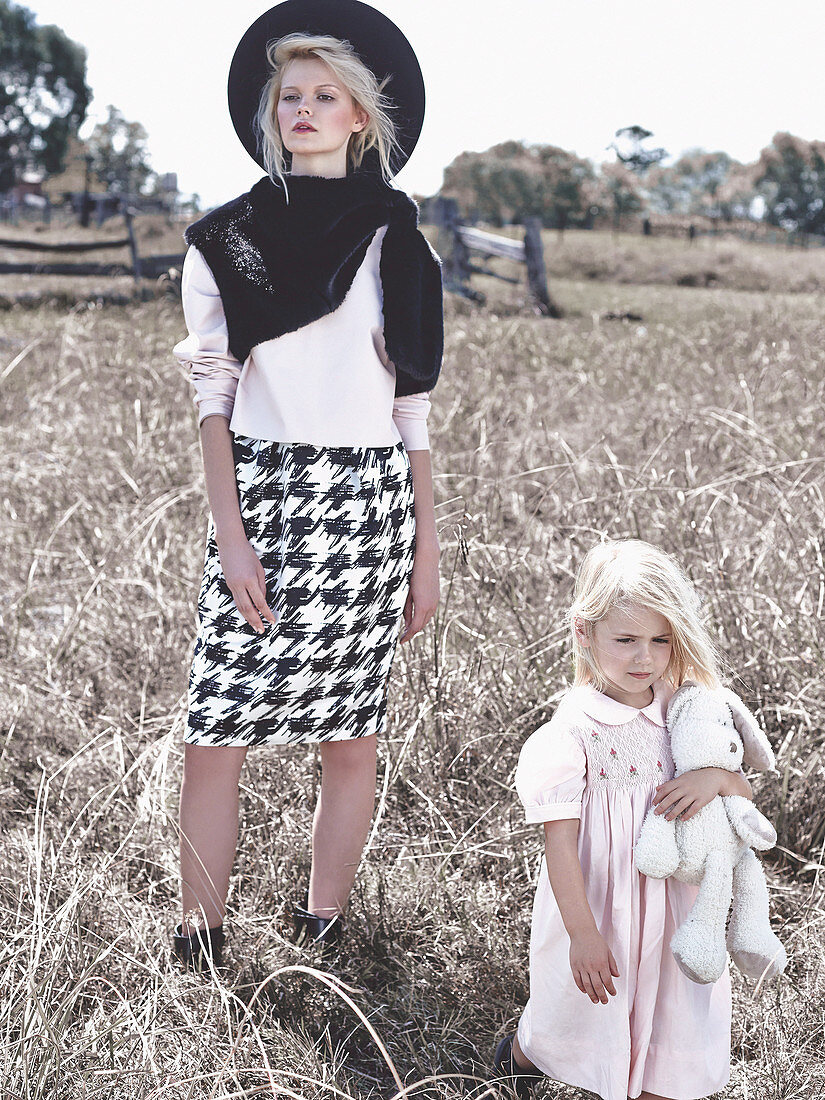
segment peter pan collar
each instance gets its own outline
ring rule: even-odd
[[[666,727],[666,717],[667,705],[673,693],[672,687],[663,680],[658,680],[653,684],[654,698],[645,708],[636,708],[617,701],[597,690],[591,685],[582,685],[575,689],[577,703],[588,716],[606,725],[622,725],[634,720],[640,713],[659,726]]]

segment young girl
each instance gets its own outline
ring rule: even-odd
[[[421,130],[424,100],[420,69],[408,41],[385,16],[357,0],[288,0],[256,20],[237,48],[229,79],[230,110],[239,138],[268,175],[249,191],[188,229],[182,300],[190,336],[174,349],[194,381],[211,517],[190,686],[180,816],[183,919],[174,936],[176,954],[190,966],[220,960],[226,897],[237,840],[239,773],[250,746],[320,744],[323,777],[313,825],[313,855],[306,906],[294,910],[298,937],[331,940],[338,932],[371,818],[375,786],[376,736],[383,727],[388,676],[403,614],[405,642],[433,616],[439,594],[438,557],[426,423],[428,396],[439,373],[442,345],[441,285],[439,263],[417,228],[416,204],[387,182],[409,156]]]
[[[709,687],[720,686],[718,660],[699,613],[699,598],[679,566],[661,550],[637,540],[599,544],[586,555],[578,575],[570,617],[575,664],[575,685],[564,697],[551,721],[531,736],[522,749],[515,781],[529,822],[544,823],[545,855],[533,908],[530,954],[530,998],[515,1033],[501,1041],[494,1060],[499,1075],[514,1077],[516,1092],[525,1097],[542,1074],[591,1091],[605,1100],[695,1100],[720,1091],[729,1079],[730,987],[728,972],[714,985],[693,984],[678,969],[668,944],[691,908],[697,888],[677,881],[646,878],[634,869],[633,847],[650,803],[670,820],[690,818],[718,794],[752,796],[744,776],[709,767],[674,778],[665,718],[672,692],[688,678]]]

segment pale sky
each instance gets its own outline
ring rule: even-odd
[[[654,142],[675,155],[690,147],[721,149],[744,161],[753,160],[779,129],[807,138],[825,138],[825,64],[821,61],[825,11],[821,0],[788,0],[779,6],[766,0],[424,0],[372,0],[405,32],[419,56],[427,90],[427,111],[421,141],[397,183],[407,191],[427,195],[439,190],[444,167],[463,150],[481,150],[508,138],[558,145],[601,162],[617,128],[637,123],[655,132]],[[101,118],[109,102],[147,129],[153,169],[177,172],[181,191],[197,191],[208,204],[223,202],[248,188],[262,174],[235,137],[226,106],[226,76],[235,46],[249,24],[269,7],[266,0],[29,0],[40,23],[55,23],[88,50],[88,81],[94,93],[91,119]]]

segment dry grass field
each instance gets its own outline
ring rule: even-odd
[[[681,557],[700,589],[736,684],[759,715],[777,749],[778,775],[756,780],[759,804],[777,823],[780,847],[766,857],[775,926],[789,950],[789,972],[776,987],[756,989],[736,976],[731,1100],[810,1100],[825,1088],[825,775],[823,472],[825,457],[825,250],[790,254],[736,243],[728,277],[712,288],[676,284],[697,253],[682,243],[568,236],[547,242],[553,292],[567,313],[561,322],[537,318],[520,300],[520,290],[487,282],[487,307],[448,302],[446,363],[435,401],[432,431],[443,561],[443,599],[435,625],[400,654],[393,671],[390,722],[381,751],[376,822],[351,904],[345,951],[322,976],[289,944],[287,911],[307,879],[310,817],[318,775],[313,752],[270,750],[251,755],[243,778],[242,839],[231,894],[230,967],[215,981],[181,974],[169,963],[168,938],[177,898],[175,820],[186,678],[205,529],[205,502],[189,386],[169,351],[183,329],[178,306],[167,298],[115,307],[11,308],[0,314],[0,437],[3,463],[0,658],[0,1074],[8,1100],[238,1100],[242,1097],[469,1097],[492,1096],[488,1059],[495,1039],[512,1025],[527,995],[527,941],[541,830],[523,824],[511,782],[520,744],[550,713],[571,672],[562,617],[580,555],[602,534],[650,538]],[[541,1095],[572,1100],[577,1092],[548,1084]],[[650,279],[629,279],[634,260]]]

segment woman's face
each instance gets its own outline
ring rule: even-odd
[[[290,61],[284,70],[277,110],[277,118],[283,146],[292,154],[292,175],[345,176],[347,167],[346,154],[351,135],[363,129],[369,119],[325,63],[314,57]]]

